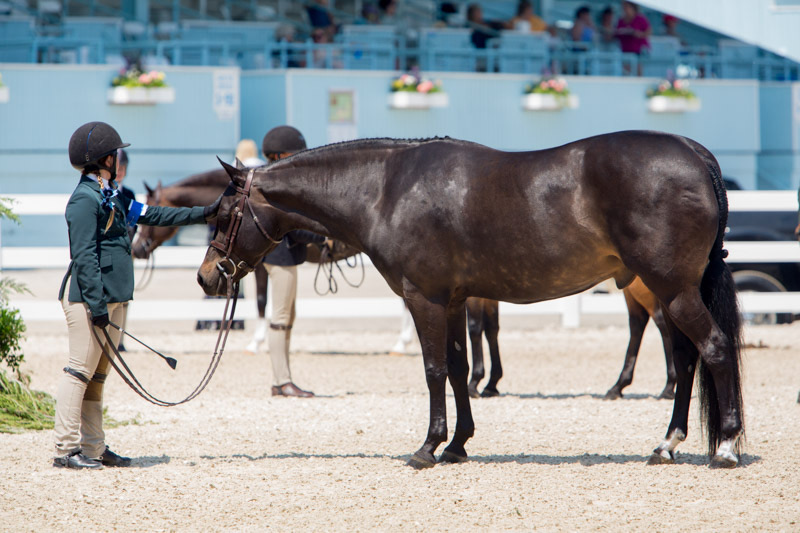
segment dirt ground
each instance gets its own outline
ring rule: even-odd
[[[292,361],[295,382],[320,395],[310,400],[271,398],[268,355],[248,356],[243,351],[253,331],[233,332],[226,354],[209,388],[194,402],[175,408],[154,407],[141,400],[116,376],[109,378],[105,395],[110,417],[132,423],[107,430],[107,442],[117,451],[134,457],[132,468],[85,472],[52,468],[52,432],[0,435],[0,531],[144,530],[149,531],[294,531],[486,531],[509,530],[787,531],[800,529],[798,446],[800,439],[800,406],[796,402],[800,380],[800,324],[748,329],[747,342],[765,347],[749,348],[745,356],[746,447],[741,466],[732,470],[709,470],[693,402],[688,440],[678,448],[677,465],[646,466],[646,460],[667,429],[672,402],[655,400],[666,374],[656,328],[648,329],[635,379],[624,400],[609,402],[601,399],[621,368],[628,330],[622,325],[577,328],[501,326],[500,343],[506,375],[500,383],[502,397],[472,401],[477,433],[467,445],[469,462],[416,471],[404,464],[424,440],[428,419],[428,398],[421,357],[386,355],[398,332],[392,323],[366,321],[357,328],[341,329],[334,323],[297,323]],[[145,340],[180,359],[175,373],[154,356],[134,349],[128,357],[140,377],[157,395],[175,400],[190,392],[205,369],[214,340],[213,333],[153,326],[136,330]],[[53,393],[66,361],[66,328],[58,323],[53,330],[34,326],[24,346],[34,387]],[[448,398],[449,429],[453,432],[455,411],[451,394]]]

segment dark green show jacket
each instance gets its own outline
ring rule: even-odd
[[[71,262],[67,275],[72,274],[69,290],[68,302],[86,302],[93,317],[107,313],[107,303],[130,301],[133,297],[134,277],[130,238],[127,229],[126,221],[130,200],[121,195],[112,198],[114,218],[106,230],[112,211],[102,207],[103,194],[97,180],[83,175],[68,202],[65,214],[69,235]],[[147,206],[146,212],[137,220],[140,224],[156,226],[178,226],[205,223],[202,206],[186,208]]]

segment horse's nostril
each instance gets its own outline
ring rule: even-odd
[[[198,284],[202,287],[204,287],[205,286],[203,278],[201,273],[199,272],[198,271],[197,278]]]

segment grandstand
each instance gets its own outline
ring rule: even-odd
[[[657,77],[679,70],[690,77],[784,81],[798,79],[798,62],[755,43],[742,41],[686,20],[680,26],[683,43],[675,36],[663,36],[662,11],[643,9],[654,30],[649,53],[639,56],[594,43],[574,43],[568,36],[575,7],[586,4],[597,14],[609,3],[619,9],[618,2],[559,0],[542,0],[540,12],[552,31],[526,34],[496,28],[486,49],[475,49],[463,24],[467,1],[437,2],[430,0],[404,0],[388,24],[366,24],[360,13],[367,0],[331,0],[328,5],[338,29],[331,43],[312,40],[313,27],[307,10],[315,2],[263,1],[252,0],[48,1],[0,0],[0,62],[125,65],[138,62],[146,66],[238,66],[243,69],[282,69],[293,67],[338,68],[366,70],[422,68],[426,70],[547,73],[581,75],[628,75],[639,72]],[[476,2],[483,7],[487,22],[509,21],[514,15],[515,1]],[[453,13],[443,13],[442,4],[451,4]],[[643,3],[657,5],[659,0]]]

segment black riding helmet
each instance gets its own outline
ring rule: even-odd
[[[116,177],[116,158],[118,149],[128,147],[130,143],[123,143],[120,136],[114,128],[103,122],[90,122],[79,127],[73,134],[69,143],[69,153],[70,161],[73,167],[85,174],[95,172],[100,169],[108,170],[111,174],[112,180]],[[100,164],[100,160],[109,155],[114,155],[114,163],[109,167]]]
[[[266,134],[262,142],[262,151],[266,157],[271,154],[294,153],[307,148],[305,140],[302,134],[294,127],[284,125],[273,128]]]

